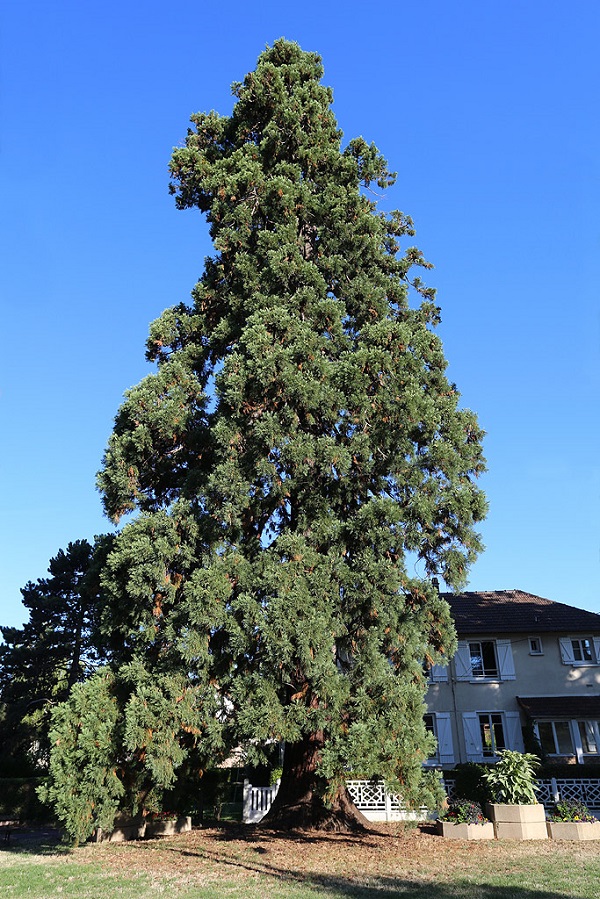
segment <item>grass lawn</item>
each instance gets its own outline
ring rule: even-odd
[[[379,825],[363,837],[312,834],[280,836],[257,828],[232,826],[193,831],[189,834],[138,843],[92,844],[70,851],[61,848],[52,839],[17,833],[0,852],[0,896],[4,899],[71,899],[142,899],[160,896],[175,896],[184,899],[343,899],[386,899],[403,896],[419,899],[552,899],[598,898],[600,891],[600,843],[527,842],[523,843],[446,841],[425,829],[404,829],[399,825]]]

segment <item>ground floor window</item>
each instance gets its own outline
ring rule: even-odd
[[[506,745],[503,722],[503,717],[501,713],[478,713],[482,750],[483,757],[491,757],[496,756],[498,752],[506,748]]]
[[[600,741],[600,733],[599,722],[595,720],[579,720],[577,725],[581,742],[581,747],[584,755],[596,755],[599,753]]]
[[[424,717],[424,721],[426,730],[436,738],[436,748],[432,754],[427,758],[431,762],[437,760],[438,753],[437,744],[437,733],[435,723],[435,715],[431,714],[426,714]]]
[[[537,733],[544,753],[551,756],[575,756],[581,764],[585,756],[600,756],[600,721],[591,719],[579,720],[550,720],[537,722]]]
[[[538,727],[538,732],[541,745],[545,754],[550,755],[574,755],[574,749],[570,723],[567,719],[563,721],[551,721],[539,722]]]

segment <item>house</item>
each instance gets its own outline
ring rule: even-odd
[[[600,762],[600,615],[517,590],[443,594],[450,605],[458,636],[458,650],[447,667],[433,666],[429,673],[426,725],[436,736],[439,748],[427,764],[450,767],[458,763],[494,761],[500,749],[525,750],[523,734],[532,729],[548,759],[576,764]]]

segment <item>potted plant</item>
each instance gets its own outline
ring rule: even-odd
[[[533,754],[507,750],[499,752],[499,761],[484,776],[493,799],[487,806],[487,813],[493,822],[495,835],[498,839],[546,839],[548,835],[546,825],[544,806],[537,801],[535,772],[539,765],[539,759]]]
[[[577,801],[565,800],[556,804],[547,824],[549,838],[556,840],[600,840],[600,822],[592,815],[584,804]]]
[[[449,802],[447,808],[437,821],[438,832],[444,837],[451,839],[494,839],[493,823],[484,816],[480,803],[465,799],[457,799]]]

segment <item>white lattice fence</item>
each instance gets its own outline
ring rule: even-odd
[[[387,791],[383,783],[365,780],[349,780],[346,784],[351,797],[357,807],[367,819],[374,822],[383,821],[412,820],[425,820],[428,816],[428,810],[424,807],[415,811],[410,811],[402,807],[399,797]],[[255,787],[245,780],[244,787],[244,798],[243,819],[244,823],[258,823],[267,813],[277,793],[279,784],[271,787]]]
[[[540,801],[548,807],[561,800],[571,800],[583,802],[590,809],[596,810],[600,809],[600,780],[588,778],[552,778],[539,780],[540,789],[538,794]]]
[[[539,801],[549,808],[558,801],[565,800],[573,800],[582,802],[591,810],[600,810],[600,779],[584,778],[550,778],[539,780],[537,793]],[[449,800],[457,798],[454,779],[444,778],[444,785]]]

